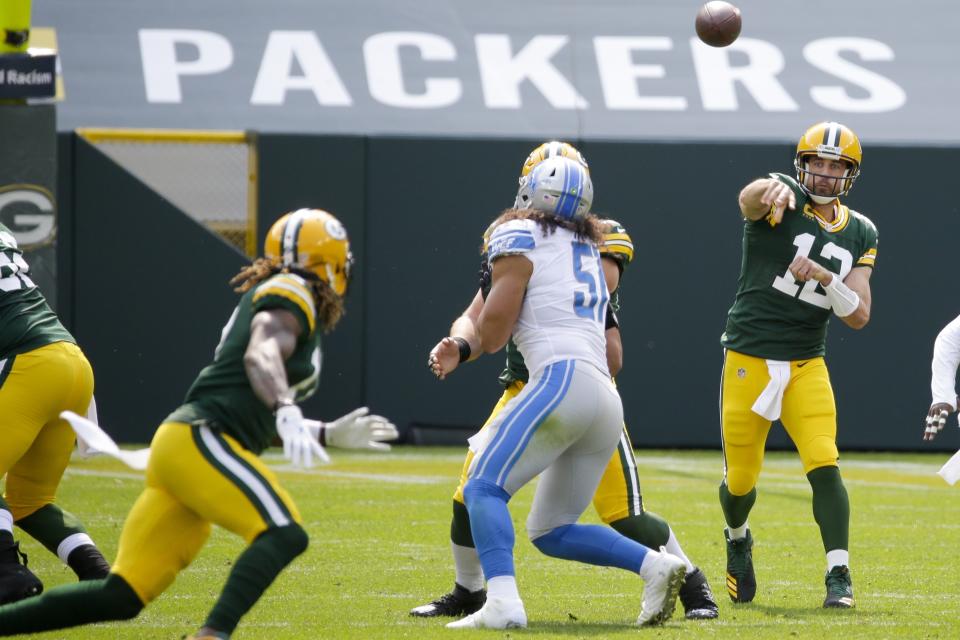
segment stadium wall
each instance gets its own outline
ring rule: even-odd
[[[482,424],[501,392],[496,380],[503,358],[489,355],[439,383],[425,368],[426,353],[475,294],[480,237],[488,221],[512,201],[520,161],[539,140],[259,134],[259,238],[284,211],[305,205],[330,209],[345,222],[358,260],[344,323],[326,339],[320,392],[305,412],[328,420],[362,404],[393,419],[409,438],[452,434],[455,441]],[[630,432],[637,447],[719,447],[718,391],[722,354],[718,340],[737,285],[741,236],[736,197],[741,185],[772,170],[791,171],[792,147],[773,143],[647,143],[591,140],[578,143],[590,162],[597,193],[595,211],[621,220],[633,236],[637,253],[621,284],[625,367],[618,379]],[[240,252],[188,218],[74,133],[59,135],[59,307],[94,364],[102,420],[123,441],[143,441],[181,398],[200,367],[208,361],[235,299],[225,282],[246,260]],[[881,240],[873,291],[873,319],[868,327],[856,333],[837,321],[831,322],[827,355],[839,409],[841,449],[921,449],[922,418],[929,404],[929,362],[935,334],[959,312],[951,296],[955,270],[945,257],[960,230],[959,207],[947,186],[960,157],[960,148],[868,147],[862,176],[847,202],[877,223]],[[770,447],[790,447],[782,428],[771,430]],[[950,449],[954,441],[944,437],[931,447]]]

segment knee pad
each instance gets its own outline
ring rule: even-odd
[[[537,535],[533,532],[528,531],[528,535],[532,543],[543,553],[550,556],[557,556],[556,550],[557,546],[561,544],[563,537],[572,525],[563,525],[553,529],[546,533],[541,535]]]
[[[468,507],[471,502],[479,498],[489,497],[498,498],[509,502],[510,496],[504,489],[493,483],[482,479],[473,478],[468,481],[464,491],[464,500]]]
[[[743,496],[749,493],[755,487],[757,480],[757,473],[740,469],[728,469],[726,475],[726,483],[729,493],[735,496]]]
[[[821,467],[832,466],[836,466],[839,456],[838,450],[834,439],[827,436],[818,436],[814,438],[799,452],[804,466],[805,473]]]

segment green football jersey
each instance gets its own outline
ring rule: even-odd
[[[221,340],[215,351],[214,362],[202,370],[188,391],[184,404],[167,417],[165,421],[205,425],[232,436],[251,452],[258,454],[270,445],[276,433],[274,413],[255,393],[248,379],[243,360],[250,338],[252,317],[259,311],[280,308],[293,312],[303,327],[294,351],[284,364],[288,381],[298,403],[313,394],[317,386],[321,365],[320,333],[318,329],[313,295],[304,280],[297,275],[283,273],[272,276],[243,295],[223,330]]]
[[[44,297],[28,275],[29,267],[24,259],[14,236],[7,227],[0,223],[0,359],[27,352],[48,344],[64,341],[75,343],[73,336],[64,328],[57,316],[48,305]]]
[[[606,220],[608,225],[604,234],[604,244],[601,248],[601,256],[614,259],[619,267],[621,279],[626,266],[633,259],[634,248],[630,237],[623,226],[612,220]],[[511,336],[506,346],[506,367],[497,379],[504,388],[508,387],[516,381],[526,383],[529,379],[529,372],[525,364],[523,357]],[[611,310],[618,315],[620,311],[620,288],[618,287],[610,296],[608,304]],[[489,273],[489,267],[486,263],[486,256],[483,256],[485,267],[481,267],[481,274],[486,268]]]
[[[818,281],[797,282],[787,268],[796,256],[806,256],[844,279],[854,267],[874,267],[878,240],[877,229],[869,219],[838,202],[834,221],[826,223],[813,209],[811,200],[791,176],[773,173],[772,177],[790,186],[796,197],[796,209],[786,211],[780,224],[773,226],[768,216],[757,221],[744,221],[741,273],[735,301],[729,312],[721,343],[726,348],[755,357],[778,360],[800,360],[824,355],[827,329],[832,307]]]

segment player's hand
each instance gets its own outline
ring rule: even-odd
[[[955,410],[947,403],[934,403],[930,408],[925,419],[925,428],[923,440],[930,441],[934,439],[943,429],[946,423],[947,418]]]
[[[314,466],[319,462],[330,462],[329,457],[319,442],[312,434],[307,421],[303,417],[301,410],[297,405],[290,404],[279,407],[276,412],[276,428],[283,444],[284,455],[293,465],[308,468]],[[313,461],[315,455],[317,460]]]
[[[428,359],[428,366],[438,379],[443,380],[449,374],[456,369],[460,361],[460,356],[459,347],[456,341],[451,337],[445,337],[431,350]]]
[[[772,216],[770,220],[771,224],[774,225],[781,223],[786,208],[795,209],[796,205],[796,196],[790,187],[786,184],[775,179],[771,178],[767,187],[760,200],[761,203],[771,208]]]
[[[385,441],[397,439],[399,434],[395,426],[387,419],[378,415],[369,415],[368,407],[362,407],[334,421],[323,425],[326,443],[330,446],[339,448],[360,449],[379,451],[389,451],[391,447]]]
[[[798,256],[793,259],[788,268],[797,281],[804,282],[811,280],[816,280],[825,286],[829,283],[833,276],[831,272],[822,266],[805,256]]]

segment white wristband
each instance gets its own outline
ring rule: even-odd
[[[825,292],[835,314],[839,317],[845,317],[851,315],[859,308],[860,300],[859,295],[848,287],[842,282],[837,274],[834,274],[829,284],[824,287]]]

